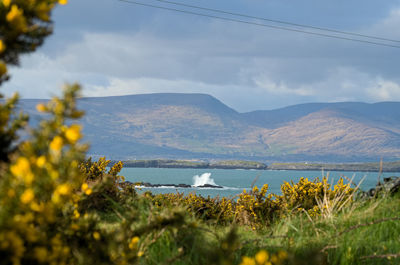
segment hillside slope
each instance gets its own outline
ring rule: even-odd
[[[387,159],[397,159],[400,155],[400,102],[385,102],[373,104],[352,102],[342,103],[314,103],[297,105],[275,110],[238,113],[213,97],[205,94],[171,94],[153,94],[95,98],[83,98],[79,100],[80,107],[87,112],[82,121],[86,138],[91,144],[90,155],[105,155],[114,159],[157,158],[242,158],[260,160],[283,160],[346,161],[378,160],[381,156]],[[31,114],[33,124],[42,118],[34,107],[40,100],[22,100],[21,107]]]

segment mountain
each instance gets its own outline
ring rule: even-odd
[[[296,105],[274,110],[263,110],[244,113],[239,113],[210,95],[165,93],[153,94],[90,98],[79,99],[79,107],[87,113],[81,121],[84,126],[85,139],[91,143],[90,155],[99,156],[104,155],[113,159],[145,159],[149,158],[200,159],[243,159],[275,161],[322,161],[326,162],[377,161],[382,157],[388,160],[398,159],[400,155],[400,102],[386,102],[371,104],[355,102],[335,103],[313,103]],[[43,117],[35,109],[35,105],[42,100],[21,100],[21,107],[31,115],[31,125],[36,123]]]

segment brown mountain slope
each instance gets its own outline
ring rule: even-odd
[[[286,125],[270,131],[263,136],[268,143],[279,144],[283,144],[291,147],[289,153],[296,154],[308,154],[317,156],[318,154],[329,155],[356,156],[399,156],[400,140],[399,135],[383,129],[370,126],[356,121],[349,118],[346,118],[334,111],[328,110],[322,110],[307,115],[295,121],[290,122]]]
[[[400,157],[400,103],[394,102],[371,104],[362,103],[304,104],[271,111],[258,111],[250,113],[238,113],[211,96],[199,94],[151,94],[147,95],[134,95],[121,97],[85,98],[80,101],[80,107],[87,111],[82,121],[86,138],[91,144],[90,155],[106,155],[111,158],[120,159],[144,158],[240,158],[262,160],[291,160],[346,161],[379,160],[381,156],[387,159],[395,159]],[[33,123],[41,118],[34,107],[40,100],[22,100],[23,108],[31,114]]]

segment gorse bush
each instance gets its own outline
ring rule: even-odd
[[[116,203],[124,203],[125,200],[133,198],[136,194],[136,190],[130,185],[126,185],[124,177],[119,175],[119,173],[123,166],[123,162],[116,162],[108,171],[107,168],[111,160],[106,160],[104,156],[98,160],[93,162],[91,158],[90,158],[79,164],[79,169],[85,180],[81,187],[87,196],[80,204],[81,209],[92,210],[111,211]]]
[[[66,4],[67,0],[0,0],[0,85],[10,77],[8,73],[7,65],[19,65],[19,54],[35,51],[43,42],[45,37],[52,33],[51,10],[58,4]],[[17,130],[22,128],[26,123],[27,119],[27,115],[17,115],[15,112],[16,104],[18,100],[18,95],[16,94],[8,100],[1,101],[2,96],[0,93],[0,161],[8,162],[10,154],[16,150]]]
[[[249,193],[245,189],[239,196],[239,197],[234,205],[235,220],[240,224],[251,225],[253,229],[270,223],[280,210],[279,206],[275,200],[273,200],[274,194],[267,195],[268,188],[268,184],[264,184],[260,191],[256,185]]]
[[[87,146],[79,143],[80,135],[80,126],[76,124],[65,125],[66,118],[78,118],[82,113],[76,110],[76,104],[75,99],[79,90],[79,86],[75,85],[66,88],[63,98],[57,98],[45,105],[38,105],[38,110],[49,113],[51,118],[41,122],[39,128],[32,131],[32,137],[20,145],[18,151],[12,158],[9,166],[2,176],[0,182],[0,232],[0,252],[4,263],[16,264],[25,263],[33,264],[38,263],[70,264],[79,257],[72,255],[79,249],[79,256],[85,259],[85,251],[82,247],[82,241],[86,242],[85,247],[93,250],[86,250],[92,257],[93,251],[103,249],[101,257],[105,257],[104,250],[98,242],[105,235],[96,228],[96,216],[86,214],[78,209],[79,203],[91,194],[87,190],[82,190],[85,179],[78,166],[83,159]],[[107,256],[112,257],[109,251]],[[98,245],[96,249],[92,247]]]
[[[310,216],[320,216],[330,210],[330,214],[337,214],[344,204],[351,202],[355,189],[351,188],[350,183],[345,184],[343,178],[339,179],[332,189],[332,185],[328,183],[328,178],[324,177],[321,182],[318,178],[311,181],[306,178],[301,178],[297,183],[291,182],[285,182],[281,187],[282,195],[272,194],[267,194],[268,188],[268,184],[263,185],[261,190],[256,186],[249,191],[245,190],[235,198],[230,199],[217,197],[215,198],[205,197],[192,193],[185,196],[183,193],[160,194],[154,195],[148,194],[152,199],[154,204],[160,208],[173,205],[186,207],[189,212],[206,221],[211,221],[221,225],[234,224],[247,225],[254,229],[261,228],[273,222],[275,218],[282,218],[296,212],[305,212]],[[332,212],[334,206],[336,211]]]
[[[336,202],[339,204],[343,204],[349,201],[353,196],[354,189],[351,186],[351,182],[345,184],[343,178],[339,179],[331,190],[332,185],[328,183],[328,177],[323,177],[321,182],[318,177],[312,181],[308,180],[308,178],[301,178],[298,183],[290,182],[286,182],[281,186],[282,196],[277,197],[281,205],[288,210],[306,211],[311,216],[315,216],[320,214],[322,209],[323,212],[325,207],[329,206],[326,204],[321,207],[321,201],[324,197],[326,202],[330,201],[334,198],[340,198],[340,201]]]

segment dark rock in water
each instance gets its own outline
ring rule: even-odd
[[[181,188],[188,188],[192,187],[191,185],[187,184],[154,184],[146,182],[141,182],[143,183],[137,184],[140,186],[153,188],[162,187]]]
[[[176,187],[183,188],[190,188],[193,186],[186,184],[179,184],[177,185],[176,186]]]
[[[139,182],[134,183],[129,181],[126,181],[121,184],[124,186],[134,186],[132,187],[143,185],[141,184],[143,183]]]
[[[204,184],[205,185],[195,186],[198,188],[223,188],[223,187],[218,185]]]
[[[376,196],[380,194],[394,194],[400,191],[400,177],[392,176],[383,179],[383,182],[379,182],[376,186],[376,187],[369,190],[368,192],[364,193],[365,194],[370,197],[372,197]]]
[[[124,185],[129,185],[146,187],[153,188],[163,187],[180,188],[192,188],[192,185],[186,184],[153,184],[146,182],[137,183],[133,183],[128,181],[125,181]],[[204,184],[205,185],[197,186],[199,188],[223,188],[223,187],[218,185]]]
[[[152,187],[152,184],[147,182],[143,182],[142,181],[141,186],[148,187]]]

